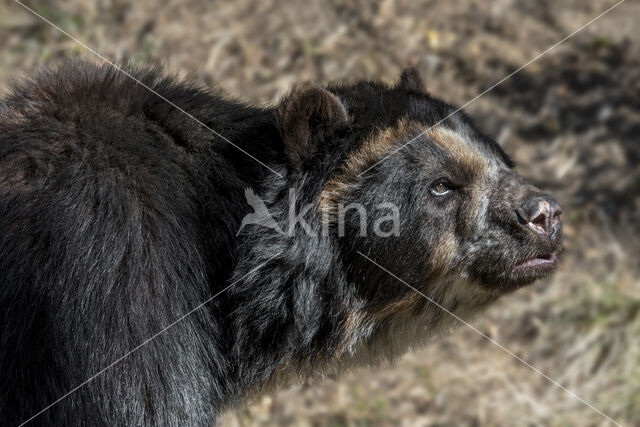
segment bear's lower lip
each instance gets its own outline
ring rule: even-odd
[[[557,257],[555,252],[551,253],[543,254],[527,260],[517,265],[514,269],[518,270],[543,267],[552,266],[556,263]]]

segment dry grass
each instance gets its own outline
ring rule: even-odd
[[[623,425],[640,425],[640,281],[638,274],[640,207],[640,62],[640,35],[634,26],[640,14],[640,4],[628,1],[579,35],[469,107],[468,112],[513,154],[522,173],[560,197],[565,207],[567,253],[559,272],[552,280],[508,296],[475,321],[474,325]],[[404,66],[414,65],[423,72],[429,91],[460,105],[614,3],[610,0],[541,2],[505,0],[488,3],[465,0],[435,1],[361,1],[289,2],[238,0],[231,2],[166,1],[159,5],[148,0],[87,2],[73,0],[66,2],[29,1],[29,5],[109,58],[139,62],[162,62],[171,70],[255,102],[272,101],[295,82],[366,78],[395,80]],[[607,425],[602,417],[465,327],[439,342],[408,355],[395,366],[375,368],[311,386],[298,386],[225,416],[224,425],[368,426],[397,425]],[[89,53],[9,0],[0,4],[0,94],[6,93],[10,81],[39,67],[69,56],[91,57]]]

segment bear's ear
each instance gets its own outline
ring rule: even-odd
[[[298,89],[282,101],[278,109],[279,126],[283,141],[285,151],[293,166],[299,170],[302,164],[316,149],[315,145],[321,137],[348,123],[348,115],[341,101],[332,93],[322,88],[310,86]]]
[[[411,91],[423,93],[427,91],[426,90],[423,80],[419,71],[413,67],[409,67],[402,72],[400,76],[400,80],[397,86]]]

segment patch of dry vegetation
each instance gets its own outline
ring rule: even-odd
[[[567,248],[560,272],[551,280],[505,298],[474,321],[474,325],[623,425],[640,425],[640,284],[638,269],[640,218],[640,34],[634,26],[640,13],[640,4],[628,2],[467,108],[483,130],[496,137],[516,159],[521,173],[560,197],[565,209]],[[65,2],[28,1],[30,6],[109,58],[143,63],[162,62],[170,70],[252,101],[271,102],[295,82],[366,78],[395,80],[404,66],[413,65],[422,70],[429,90],[453,103],[462,104],[610,6],[615,0],[542,2],[504,0],[488,3],[469,0],[387,0],[376,2],[361,0],[296,1],[285,4],[274,0],[238,0],[230,2],[167,1],[163,2],[106,0],[92,2],[73,0]],[[311,386],[298,386],[227,415],[223,424],[232,426],[535,425],[605,425],[603,418],[464,326],[442,341],[406,356],[395,367],[383,366]],[[12,81],[42,65],[71,56],[91,58],[91,54],[11,1],[0,2],[0,97]]]

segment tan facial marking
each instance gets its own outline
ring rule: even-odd
[[[450,265],[455,256],[457,249],[458,251],[459,243],[454,233],[448,231],[440,240],[438,244],[434,249],[430,256],[430,259],[432,263],[432,272],[443,272],[448,271]]]
[[[358,175],[369,166],[384,157],[396,143],[405,139],[409,135],[418,135],[424,132],[432,142],[452,156],[459,165],[473,177],[481,176],[489,165],[487,160],[480,151],[473,146],[463,129],[453,130],[443,125],[436,126],[425,130],[423,125],[417,122],[403,119],[396,126],[388,128],[373,136],[362,144],[356,151],[350,154],[339,170],[325,185],[318,199],[317,203],[320,210],[325,213],[323,220],[328,220],[331,215],[335,214],[338,204],[349,191],[350,187],[356,185],[362,178]]]
[[[444,126],[436,126],[426,131],[427,137],[436,145],[447,152],[457,163],[474,177],[480,176],[488,166],[488,162],[479,150],[475,148],[464,133],[454,131]]]
[[[469,175],[470,181],[466,184],[467,196],[465,204],[467,208],[465,225],[468,231],[482,219],[486,206],[483,206],[483,199],[487,191],[486,177],[495,173],[495,166],[483,152],[475,146],[463,126],[458,126],[455,131],[443,126],[438,126],[427,131],[427,136],[438,146],[449,154],[461,169]]]
[[[360,173],[372,164],[384,157],[396,143],[406,136],[408,130],[414,123],[407,120],[402,120],[394,127],[388,128],[373,136],[362,144],[355,152],[351,153],[335,175],[326,183],[318,199],[317,203],[320,210],[331,215],[335,214],[337,209],[337,205],[349,191],[350,187],[356,184],[361,180]]]

